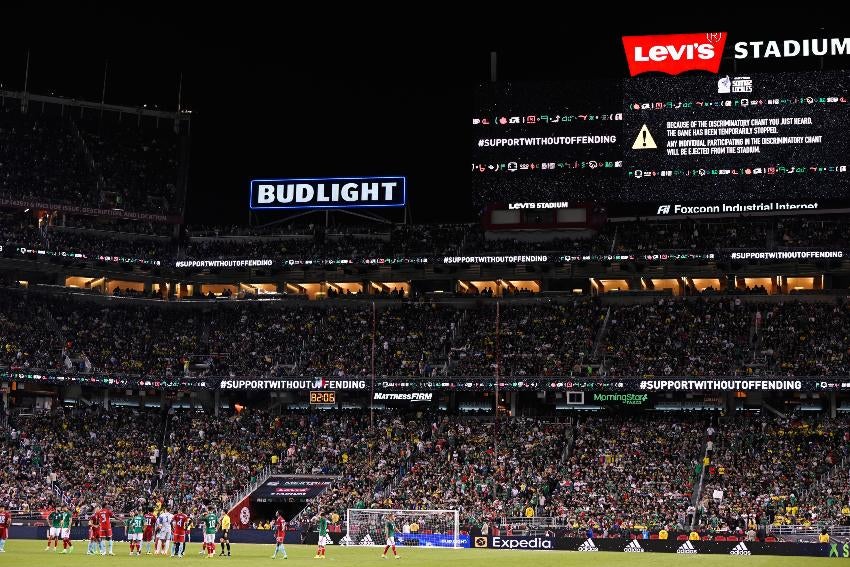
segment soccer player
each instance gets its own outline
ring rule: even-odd
[[[217,529],[218,518],[212,509],[207,509],[201,519],[201,525],[204,531],[203,542],[203,548],[207,553],[207,557],[215,557],[215,537]]]
[[[152,513],[152,509],[149,508],[147,512],[143,515],[144,525],[143,540],[146,550],[146,555],[151,555],[151,549],[153,544],[154,534],[154,525],[156,521],[156,516]]]
[[[396,559],[400,558],[397,553],[395,543],[396,526],[395,526],[393,514],[389,514],[385,523],[384,532],[386,539],[386,543],[385,548],[381,557],[385,559],[387,558],[387,551],[391,548]]]
[[[275,533],[275,537],[276,545],[272,559],[275,559],[279,551],[281,551],[284,559],[288,559],[284,544],[285,539],[286,523],[279,510],[275,514],[275,518],[272,524],[272,527]]]
[[[58,544],[58,540],[61,533],[60,522],[61,524],[61,512],[57,509],[52,509],[48,514],[47,519],[49,527],[48,532],[48,542],[45,551],[49,551],[51,548],[51,543],[53,543],[53,551],[56,551]]]
[[[177,514],[174,514],[171,522],[173,534],[174,547],[171,556],[183,557],[185,551],[186,531],[188,529],[189,519],[187,515],[183,513],[182,509],[178,508]]]
[[[111,519],[112,521],[113,514],[109,505],[107,504],[103,504],[96,514],[99,526],[100,546],[101,555],[107,555],[107,540],[108,542],[108,555],[114,555],[113,550],[113,538]]]
[[[173,516],[164,505],[157,518],[156,525],[156,539],[155,554],[161,553],[167,556],[171,544],[172,534],[172,524]]]
[[[69,509],[68,505],[64,505],[60,514],[60,533],[63,543],[63,554],[73,552],[73,545],[70,537],[72,520],[73,516]]]
[[[5,543],[8,538],[8,534],[11,523],[11,514],[6,509],[4,504],[0,504],[0,553],[5,553]]]
[[[89,542],[87,551],[87,555],[91,555],[96,554],[99,544],[99,539],[100,535],[99,528],[99,524],[97,516],[98,509],[96,509],[89,519],[88,525],[89,529]]]
[[[328,533],[328,520],[325,516],[327,512],[320,511],[316,518],[319,536],[316,559],[325,559],[325,547],[329,538]]]
[[[227,555],[229,558],[231,547],[230,549],[229,533],[231,525],[231,521],[230,517],[226,512],[220,517],[219,523],[222,534],[220,541],[221,543],[221,551],[220,556],[225,556],[225,547],[226,545]]]
[[[128,519],[128,538],[130,546],[130,556],[134,555],[139,556],[141,553],[141,542],[144,529],[144,518],[140,510],[136,510],[134,509]]]

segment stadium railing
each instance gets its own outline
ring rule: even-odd
[[[768,530],[769,535],[779,537],[784,540],[808,541],[817,542],[822,529],[825,527],[832,538],[850,539],[850,525],[839,525],[821,526],[813,525],[809,526],[801,525],[785,525],[781,526],[771,526]]]
[[[517,517],[502,517],[499,526],[493,526],[503,532],[509,527],[514,535],[530,535],[534,536],[543,534],[547,531],[569,527],[571,523],[565,518],[557,517],[535,516],[530,517],[522,516]]]
[[[256,476],[254,481],[246,484],[243,490],[239,492],[225,504],[224,509],[229,511],[266,481],[270,477],[273,472],[272,465],[266,465]]]
[[[117,389],[137,386],[151,388],[187,387],[208,390],[218,389],[220,382],[226,380],[233,384],[243,381],[268,381],[262,387],[267,390],[290,389],[287,385],[276,387],[275,382],[282,382],[315,380],[319,372],[270,376],[264,375],[232,375],[228,376],[199,374],[180,375],[133,374],[121,372],[85,372],[30,368],[0,367],[0,380],[65,384],[79,383],[94,386],[101,385]],[[703,381],[710,384],[705,389],[713,389],[712,382],[724,381],[800,381],[805,389],[807,384],[824,383],[818,387],[825,391],[850,382],[848,374],[837,374],[808,376],[767,373],[750,375],[732,374],[701,376],[692,375],[662,376],[625,374],[613,376],[577,373],[572,375],[503,375],[498,378],[502,388],[529,391],[540,389],[550,389],[554,383],[560,388],[589,388],[598,383],[627,383],[617,389],[639,388],[640,382],[662,381],[669,383],[680,381]],[[494,388],[494,375],[481,375],[450,372],[446,375],[430,376],[411,376],[375,375],[375,388],[392,389],[418,388],[483,390]],[[333,376],[334,380],[365,381],[368,386],[371,376],[355,374],[351,375]],[[228,388],[234,390],[247,389],[249,385]],[[696,385],[688,385],[689,390],[699,390]],[[639,389],[652,391],[648,386]]]

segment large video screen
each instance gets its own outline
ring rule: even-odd
[[[481,86],[476,93],[472,129],[472,191],[474,204],[552,201],[642,204],[633,211],[655,210],[663,204],[726,204],[733,208],[719,212],[744,212],[764,209],[764,204],[819,204],[818,208],[848,202],[850,151],[850,72],[821,72],[736,75],[700,75],[668,77],[636,77],[623,82],[597,81],[554,83],[497,83]]]
[[[845,198],[848,187],[847,165],[850,161],[850,73],[826,73],[774,74],[641,78],[630,79],[624,83],[624,154],[626,183],[619,197],[622,201],[715,202],[829,200]]]
[[[494,83],[482,85],[475,94],[472,128],[472,194],[475,205],[516,201],[535,201],[594,200],[601,186],[618,185],[623,175],[621,141],[623,118],[621,85],[613,81],[571,81],[554,83]]]

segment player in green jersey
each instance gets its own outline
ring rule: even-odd
[[[386,540],[385,548],[381,557],[385,559],[387,558],[387,551],[391,548],[396,559],[400,558],[396,551],[395,536],[397,530],[394,521],[395,519],[393,514],[389,514],[387,517],[384,528],[384,533]]]
[[[325,559],[325,547],[330,539],[328,533],[328,526],[329,522],[324,511],[320,511],[315,519],[317,523],[318,532],[319,536],[317,553],[315,558],[320,559]]]
[[[64,505],[61,512],[59,514],[59,518],[60,536],[63,542],[63,553],[68,553],[73,552],[73,545],[70,538],[72,521],[73,517],[68,505]],[[56,543],[58,544],[58,539]]]
[[[134,555],[139,556],[141,553],[141,545],[144,529],[144,517],[140,510],[134,509],[128,518],[127,523],[127,533],[130,546],[130,556]]]
[[[61,532],[61,512],[57,509],[53,509],[47,514],[48,530],[47,546],[44,551],[50,551],[52,542],[53,551],[55,552],[57,548],[59,539]]]
[[[212,509],[208,509],[201,517],[201,522],[204,533],[203,546],[207,553],[207,557],[215,557],[215,537],[217,530],[218,518]]]

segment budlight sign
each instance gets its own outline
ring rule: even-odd
[[[369,207],[404,207],[406,203],[406,177],[347,177],[345,178],[314,178],[262,179],[252,180],[250,186],[250,208],[254,210],[358,208]]]

